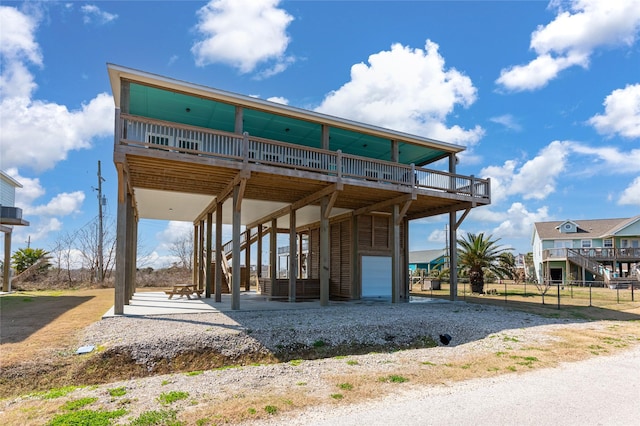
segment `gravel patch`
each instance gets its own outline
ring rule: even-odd
[[[405,363],[414,363],[426,360],[436,363],[452,362],[471,353],[496,351],[544,342],[552,339],[550,331],[559,327],[591,327],[597,325],[573,320],[547,318],[502,308],[458,302],[435,301],[430,303],[393,304],[387,303],[347,303],[318,308],[272,311],[238,311],[218,313],[106,318],[85,328],[81,344],[105,347],[104,351],[129,354],[133,360],[151,370],[159,360],[170,360],[181,354],[193,352],[219,353],[230,359],[240,359],[249,354],[285,353],[290,348],[312,348],[320,342],[327,346],[352,345],[386,345],[397,348],[428,336],[438,342],[440,334],[448,333],[452,338],[450,344],[431,348],[351,355],[347,358],[357,362],[358,373],[395,371]],[[350,374],[352,367],[343,358],[330,358],[273,364],[247,365],[235,368],[207,370],[196,374],[175,373],[121,381],[73,391],[68,398],[95,397],[102,410],[118,409],[125,405],[129,413],[119,422],[126,424],[144,411],[172,409],[188,411],[202,404],[225,400],[228,396],[273,392],[292,393],[303,383],[308,394],[326,395],[335,392],[335,385],[330,378],[342,374]],[[159,395],[173,390],[188,393],[189,397],[165,407],[158,399]],[[126,388],[126,396],[114,397],[109,394],[109,389]],[[19,398],[6,404],[5,408],[21,402]]]

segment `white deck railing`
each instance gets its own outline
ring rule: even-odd
[[[184,125],[125,114],[120,114],[118,123],[119,129],[119,143],[144,148],[151,148],[245,162],[264,164],[293,169],[297,169],[333,175],[343,178],[361,179],[405,186],[417,189],[448,192],[486,200],[490,200],[490,184],[489,180],[437,171],[388,161],[377,160],[333,151],[301,146],[257,137]]]

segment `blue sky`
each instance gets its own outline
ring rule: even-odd
[[[92,222],[97,214],[97,161],[102,161],[107,223],[115,222],[117,181],[112,160],[114,108],[105,63],[113,63],[182,80],[404,131],[465,146],[457,172],[492,179],[492,206],[475,209],[462,223],[460,232],[487,232],[522,254],[531,250],[532,225],[536,221],[630,217],[640,214],[640,1],[565,1],[282,1],[272,0],[40,2],[3,2],[0,8],[0,168],[24,185],[16,194],[16,203],[32,226],[14,230],[14,250],[27,245],[52,250],[56,242]],[[175,237],[191,231],[191,224],[142,220],[140,240],[146,264],[159,268],[172,262],[168,248]],[[444,247],[445,216],[412,222],[409,247],[414,250]]]

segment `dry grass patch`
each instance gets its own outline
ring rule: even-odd
[[[296,388],[296,392],[286,393],[268,393],[256,395],[248,394],[239,394],[226,399],[218,399],[186,409],[178,415],[179,420],[189,424],[215,425],[220,424],[235,424],[246,421],[265,419],[308,407],[318,405],[324,401],[315,396]]]

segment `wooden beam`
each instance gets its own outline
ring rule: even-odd
[[[460,218],[460,219],[456,222],[455,227],[456,232],[463,221],[469,213],[471,211],[471,207],[468,207]]]
[[[240,180],[238,196],[237,202],[235,207],[237,212],[241,212],[241,205],[243,200],[247,182],[247,178],[244,178]]]
[[[265,223],[283,216],[290,213],[292,210],[296,210],[313,203],[323,198],[324,196],[333,194],[334,202],[337,195],[337,191],[341,191],[343,188],[343,183],[335,183],[324,188],[297,201],[255,221],[246,225],[247,228],[252,228],[260,224]]]
[[[338,192],[334,192],[331,196],[323,213],[323,218],[328,219],[330,216],[331,211],[334,205],[337,198]]]
[[[241,210],[237,208],[239,198],[240,186],[238,185],[233,188],[233,204],[232,237],[233,246],[232,251],[232,278],[231,283],[232,301],[231,306],[232,310],[240,310],[240,281],[241,277],[240,262],[240,232]]]
[[[216,216],[215,225],[216,229],[215,234],[215,302],[221,303],[222,299],[222,285],[223,275],[222,262],[227,260],[223,258],[222,249],[222,223],[223,207],[222,203],[218,203],[215,212]]]
[[[413,200],[409,200],[405,202],[403,206],[399,211],[399,213],[397,219],[397,225],[400,225]]]
[[[243,195],[246,187],[246,180],[250,178],[251,172],[249,171],[241,171],[235,175],[234,179],[230,181],[224,189],[218,194],[215,197],[203,210],[196,218],[193,223],[196,224],[205,218],[208,213],[213,213],[215,210],[218,203],[222,203],[233,194],[234,187],[239,184],[243,184],[244,186],[242,190]]]
[[[415,194],[407,194],[391,199],[387,200],[365,207],[358,209],[353,212],[354,215],[359,215],[368,213],[385,208],[391,206],[409,201],[415,200],[418,196]]]

